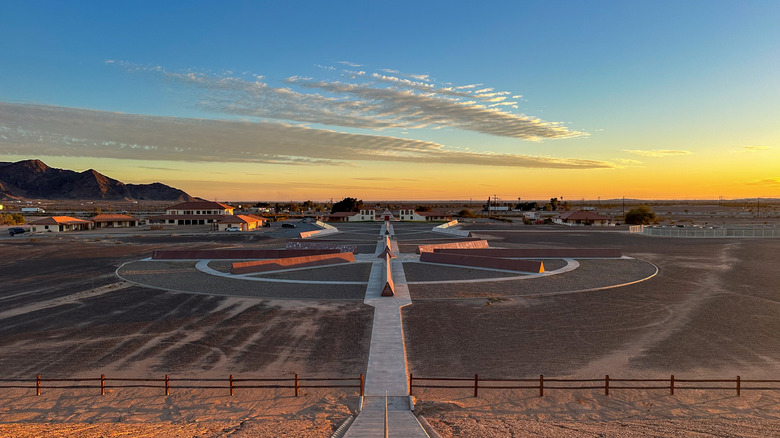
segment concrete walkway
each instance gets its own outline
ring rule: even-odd
[[[408,392],[408,373],[401,315],[401,308],[411,303],[401,261],[391,261],[391,269],[395,287],[395,297],[382,297],[384,260],[378,260],[373,264],[366,293],[365,303],[374,307],[374,317],[364,392],[363,408],[345,434],[345,438],[374,437],[384,436],[385,416],[385,393],[388,397],[388,429],[390,437],[429,437],[412,413],[412,408]],[[385,239],[382,235],[374,254],[381,254],[385,249]],[[392,252],[398,253],[397,243],[391,239],[390,246]]]
[[[385,416],[384,406],[386,397],[381,397],[365,397],[363,403],[363,409],[351,425],[343,438],[375,438],[384,436]],[[413,414],[408,403],[409,397],[388,397],[388,436],[402,438],[428,438],[429,436]]]

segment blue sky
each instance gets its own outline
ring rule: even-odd
[[[415,197],[469,197],[469,183],[451,190],[439,180],[456,168],[474,176],[470,185],[494,177],[485,188],[509,196],[546,196],[547,190],[570,190],[584,179],[592,189],[577,188],[579,196],[621,196],[615,185],[628,186],[636,197],[780,196],[778,127],[780,88],[780,2],[587,2],[573,1],[531,2],[167,2],[1,2],[0,22],[0,103],[54,106],[152,116],[246,121],[250,127],[213,130],[199,134],[205,143],[211,134],[227,144],[174,145],[175,130],[161,127],[157,136],[117,135],[96,125],[101,119],[75,112],[55,123],[39,123],[41,116],[14,119],[14,133],[0,138],[0,160],[28,158],[27,153],[64,166],[89,165],[124,180],[142,179],[169,180],[211,197],[229,197],[235,184],[269,184],[272,174],[289,188],[293,183],[310,184],[309,192],[321,197],[345,188],[327,179],[337,165],[362,178],[375,173],[378,159],[389,173],[422,168],[431,178],[393,186],[397,191],[429,183],[430,195],[417,191]],[[271,145],[254,145],[245,138],[279,132],[273,124],[293,125],[299,138],[283,152]],[[556,181],[554,187],[517,188],[516,180],[527,176]],[[153,150],[209,149],[225,147],[226,154],[153,154]],[[383,185],[366,182],[356,186],[369,197],[393,197]],[[207,161],[216,172],[196,180],[181,173]],[[110,150],[111,145],[143,143],[146,151],[135,156]],[[280,187],[268,193],[256,189],[257,197],[300,197],[305,193]],[[323,151],[331,142],[356,142],[330,161]],[[83,120],[83,131],[62,130],[62,120]],[[249,162],[262,169],[254,178],[238,176]],[[139,120],[115,119],[113,124],[141,127]],[[663,184],[648,185],[650,175],[665,175]],[[383,150],[360,148],[373,137]],[[326,141],[331,132],[349,135]]]

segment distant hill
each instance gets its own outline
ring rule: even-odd
[[[0,162],[0,200],[25,199],[37,199],[60,200],[72,199],[95,200],[144,200],[167,201],[189,201],[195,199],[184,191],[160,183],[144,184],[127,184],[104,175],[92,169],[81,172],[50,167],[41,161],[37,160],[26,160],[12,163]]]

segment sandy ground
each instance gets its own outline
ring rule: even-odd
[[[678,391],[674,397],[663,391],[653,392],[634,390],[613,391],[608,398],[598,391],[555,392],[549,391],[542,399],[532,392],[497,390],[473,399],[467,390],[459,395],[443,390],[430,390],[422,396],[442,400],[435,402],[418,402],[416,409],[442,437],[529,437],[542,436],[565,437],[673,437],[681,436],[706,437],[764,437],[780,435],[780,419],[777,406],[779,400],[775,395],[757,392],[743,393],[741,398],[731,393],[719,393],[696,391]]]
[[[170,396],[164,396],[161,392],[148,389],[112,389],[104,396],[86,393],[87,390],[48,390],[38,397],[31,391],[16,390],[4,392],[0,399],[0,435],[20,437],[96,437],[119,436],[148,437],[277,437],[328,437],[356,409],[358,399],[353,392],[345,393],[338,390],[303,390],[300,397],[293,397],[290,390],[237,390],[232,398],[223,391],[211,390],[174,390]]]

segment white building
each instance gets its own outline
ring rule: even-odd
[[[358,212],[342,212],[332,213],[325,216],[325,220],[331,222],[348,222],[369,221],[373,221],[377,220],[376,210],[370,209],[362,209]]]

